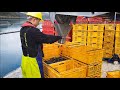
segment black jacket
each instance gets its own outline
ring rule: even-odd
[[[23,54],[24,56],[28,56],[29,53],[29,57],[36,57],[38,52],[38,47],[39,49],[39,51],[42,58],[44,55],[42,47],[43,47],[43,43],[45,43],[50,44],[55,42],[63,38],[60,36],[47,35],[42,33],[39,29],[32,26],[22,26],[21,30],[20,31],[20,35],[22,47]],[[24,34],[26,33],[26,36],[27,46],[26,46]]]

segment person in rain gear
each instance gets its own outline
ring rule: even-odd
[[[55,42],[65,37],[59,36],[47,35],[42,33],[37,27],[39,24],[39,22],[43,20],[42,17],[42,13],[40,12],[28,12],[27,15],[28,16],[28,20],[23,24],[21,29],[20,30],[20,36],[22,47],[22,52],[23,52],[21,65],[22,73],[24,78],[44,78],[44,75],[42,61],[42,57],[44,57],[43,48],[43,43],[45,43],[50,44]]]

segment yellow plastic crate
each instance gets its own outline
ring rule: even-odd
[[[102,60],[104,51],[104,49],[100,49],[96,50],[96,60]]]
[[[62,71],[71,70],[69,69],[73,68],[73,61],[69,60],[65,61],[64,61],[51,64],[49,65],[59,72],[64,72]]]
[[[78,31],[73,31],[73,36],[87,36],[87,31],[83,31],[77,30]]]
[[[116,37],[120,37],[120,31],[116,31]]]
[[[62,61],[57,63],[49,64],[49,65],[44,62],[43,63],[43,67],[45,74],[51,78],[85,78],[86,77],[86,73],[87,67],[85,64],[81,63],[78,61],[72,59],[70,60]]]
[[[93,30],[93,25],[92,24],[88,24],[88,31]]]
[[[106,53],[105,55],[104,53],[104,58],[112,58],[112,54]]]
[[[87,37],[87,44],[90,43],[103,43],[103,38],[101,37]]]
[[[66,49],[69,51],[70,58],[72,54],[78,52],[79,55],[79,51],[80,52],[84,53],[85,52],[81,50],[84,50],[80,47],[82,47],[82,45],[80,46],[70,46]]]
[[[94,68],[96,76],[100,71],[101,73],[102,63],[101,61],[99,64],[94,65],[95,68]]]
[[[99,28],[98,27],[98,31],[104,31],[104,26],[105,28],[104,24],[98,24]]]
[[[120,24],[116,24],[116,31],[120,31]]]
[[[74,54],[77,59],[76,55],[77,56],[81,55],[80,54],[81,52],[82,54],[87,52],[88,51],[93,50],[95,49],[90,46],[80,45],[75,46],[77,45],[63,45],[63,49],[62,54],[72,57]]]
[[[101,40],[99,40],[99,41],[95,43],[93,42],[87,42],[87,45],[97,44],[98,46],[101,45],[99,46],[103,45],[103,41]]]
[[[72,38],[75,39],[86,39],[88,37],[86,36],[82,36],[76,35],[72,35]]]
[[[73,30],[87,30],[87,24],[74,24],[73,26]]]
[[[111,71],[107,72],[107,78],[120,78],[120,70],[115,70],[117,71]]]
[[[112,53],[104,53],[103,56],[105,58],[112,58]]]
[[[81,49],[81,45],[76,43],[77,44],[71,45],[63,45],[62,48],[62,55],[66,56],[70,56],[72,52],[76,51],[80,51]]]
[[[84,59],[85,63],[90,64],[94,63],[92,64],[97,63],[102,60],[102,55],[99,56],[98,54],[100,50],[96,50],[92,52],[95,54],[91,54],[92,51],[91,51],[85,55],[87,56],[86,60],[84,56]]]
[[[88,65],[87,68],[87,77],[93,76],[93,78],[95,73],[94,66],[95,65]]]
[[[120,43],[120,37],[115,37],[115,43]]]
[[[63,45],[62,48],[61,52],[63,56],[69,56],[68,50],[67,50],[66,46]]]
[[[80,49],[80,45],[63,45],[63,50],[62,54],[66,55],[65,54],[68,56],[70,56],[72,52],[77,51],[81,50]]]
[[[120,58],[120,47],[115,47],[115,54],[118,54]]]
[[[106,49],[110,48],[113,49],[114,43],[115,42],[104,42],[103,44],[103,48]]]
[[[100,43],[88,43],[87,41],[87,45],[92,47],[96,49],[102,49],[103,45],[100,41]]]
[[[105,30],[115,30],[114,24],[105,24]]]
[[[43,68],[44,74],[48,76],[50,79],[50,76],[54,78],[59,76],[59,73],[56,73],[56,71],[54,69],[44,62],[43,63]],[[54,74],[55,73],[57,74]]]
[[[116,42],[115,45],[115,47],[120,47],[120,42]]]
[[[44,59],[49,59],[53,57],[59,57],[61,53],[59,46],[60,45],[54,44],[47,44],[49,45],[45,44],[43,45]],[[54,50],[53,51],[53,49],[54,49]]]
[[[113,30],[105,30],[104,35],[105,36],[109,36],[114,37],[115,31]]]
[[[99,62],[95,64],[88,64],[87,67],[87,77],[91,78],[100,77],[101,75],[102,62],[103,61]]]
[[[79,41],[75,40],[71,42],[78,42],[82,45],[86,45],[86,41]]]
[[[86,38],[79,38],[81,37],[77,38],[73,37],[75,38],[72,38],[72,42],[75,43],[79,43],[81,46],[82,44],[81,43],[85,43],[86,45],[87,40],[86,42]]]
[[[115,42],[119,42],[118,43],[120,42],[120,37],[115,37]]]
[[[74,32],[75,30],[79,30],[78,24],[73,24],[73,28]]]
[[[105,46],[103,46],[104,52],[109,52],[113,51],[114,47],[111,45],[112,46],[107,45]],[[106,47],[107,46],[109,47]]]
[[[53,54],[47,55],[45,54],[43,59],[49,59],[53,57],[59,57],[60,55],[59,53],[58,55],[56,54],[57,55]]]
[[[103,37],[103,32],[101,31],[88,31],[88,37]]]
[[[102,60],[102,56],[100,57],[99,57],[97,52],[100,52],[98,51],[88,51],[90,52],[82,53],[82,52],[78,54],[77,53],[79,52],[73,53],[72,54],[72,58],[73,58],[87,64],[90,64],[97,63]],[[100,58],[101,58],[101,59],[100,60]]]
[[[114,42],[114,37],[108,36],[104,36],[104,42]]]
[[[103,31],[104,29],[104,24],[88,24],[88,31]]]
[[[45,74],[44,75],[45,78],[49,78],[49,76]]]
[[[104,52],[107,53],[112,53],[114,48],[104,48]]]
[[[74,42],[85,42],[86,44],[86,37],[73,37],[72,40]]]
[[[81,45],[80,48],[80,52],[85,53],[91,51],[96,49],[92,47],[88,45],[89,46]]]
[[[66,46],[67,50],[71,51],[75,51],[78,50],[78,52],[81,48],[81,45],[68,45],[70,46]]]

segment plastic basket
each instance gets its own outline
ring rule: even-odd
[[[44,72],[51,78],[85,78],[86,76],[86,72],[87,66],[85,64],[78,62],[80,61],[72,60],[67,60],[65,61],[64,61],[52,64],[47,65],[46,63],[43,64],[44,68]]]

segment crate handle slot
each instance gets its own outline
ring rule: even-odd
[[[97,26],[99,25],[95,25],[93,26]]]

